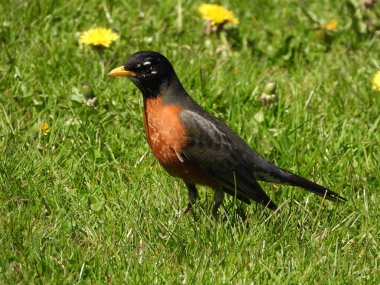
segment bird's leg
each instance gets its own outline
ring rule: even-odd
[[[192,206],[196,201],[198,197],[198,192],[195,185],[194,184],[190,184],[186,183],[186,186],[188,190],[188,204],[185,210],[184,209],[184,214],[187,214],[190,210],[192,207]]]
[[[236,212],[237,214],[242,220],[244,223],[247,219],[247,216],[245,212],[242,204],[240,204],[237,209]]]
[[[224,192],[220,189],[214,189],[214,204],[215,202],[212,212],[212,216],[213,214],[214,218],[217,218],[218,216],[219,209],[223,202],[224,196]]]

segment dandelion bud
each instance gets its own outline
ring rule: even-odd
[[[260,99],[262,102],[264,106],[268,106],[277,103],[277,97],[275,93],[276,89],[276,83],[274,82],[271,82],[267,83],[262,94],[261,93]]]
[[[276,90],[276,83],[274,82],[270,82],[268,83],[267,83],[264,89],[263,93],[270,94],[274,94]]]

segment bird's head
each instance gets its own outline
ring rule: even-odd
[[[148,51],[140,51],[129,57],[124,65],[114,69],[108,73],[108,76],[125,76],[132,80],[141,91],[145,97],[158,96],[160,92],[178,80],[178,79],[172,66],[168,59],[158,52]]]

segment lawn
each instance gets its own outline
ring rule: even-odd
[[[219,33],[204,34],[204,22],[198,11],[199,1],[100,1],[1,1],[0,9],[0,284],[64,283],[163,284],[380,284],[380,134],[380,91],[372,90],[371,81],[380,65],[380,4],[360,9],[349,0],[322,1],[221,1],[240,19],[238,24]],[[260,184],[280,207],[275,213],[258,205],[244,206],[248,218],[244,222],[237,214],[240,204],[230,197],[226,200],[217,221],[212,216],[212,190],[200,187],[200,199],[189,215],[181,214],[187,203],[187,192],[183,182],[170,177],[155,160],[146,143],[142,120],[142,95],[131,82],[123,78],[107,78],[107,72],[123,64],[128,56],[139,50],[156,50],[168,56],[188,93],[210,113],[223,120],[260,153],[278,165],[332,189],[349,200],[344,204],[325,201],[302,189],[265,183]],[[79,43],[80,33],[97,26],[111,29],[121,37],[107,48],[97,48]],[[260,98],[268,82],[275,82],[277,103],[265,107]],[[97,96],[98,107],[85,102],[89,96]]]

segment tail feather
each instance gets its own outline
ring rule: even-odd
[[[281,171],[278,171],[279,176],[275,178],[281,179],[284,183],[294,186],[297,186],[303,188],[320,196],[325,198],[326,199],[331,201],[342,202],[346,201],[348,200],[341,196],[337,193],[323,186],[308,180],[295,174],[283,169],[278,169]]]
[[[290,172],[286,170],[279,168],[271,163],[267,161],[263,158],[260,157],[255,160],[259,162],[255,166],[256,170],[255,173],[255,177],[259,180],[284,184],[286,184],[303,188],[320,196],[328,200],[341,202],[348,201],[346,199],[335,192],[323,186],[308,180],[304,178]]]

